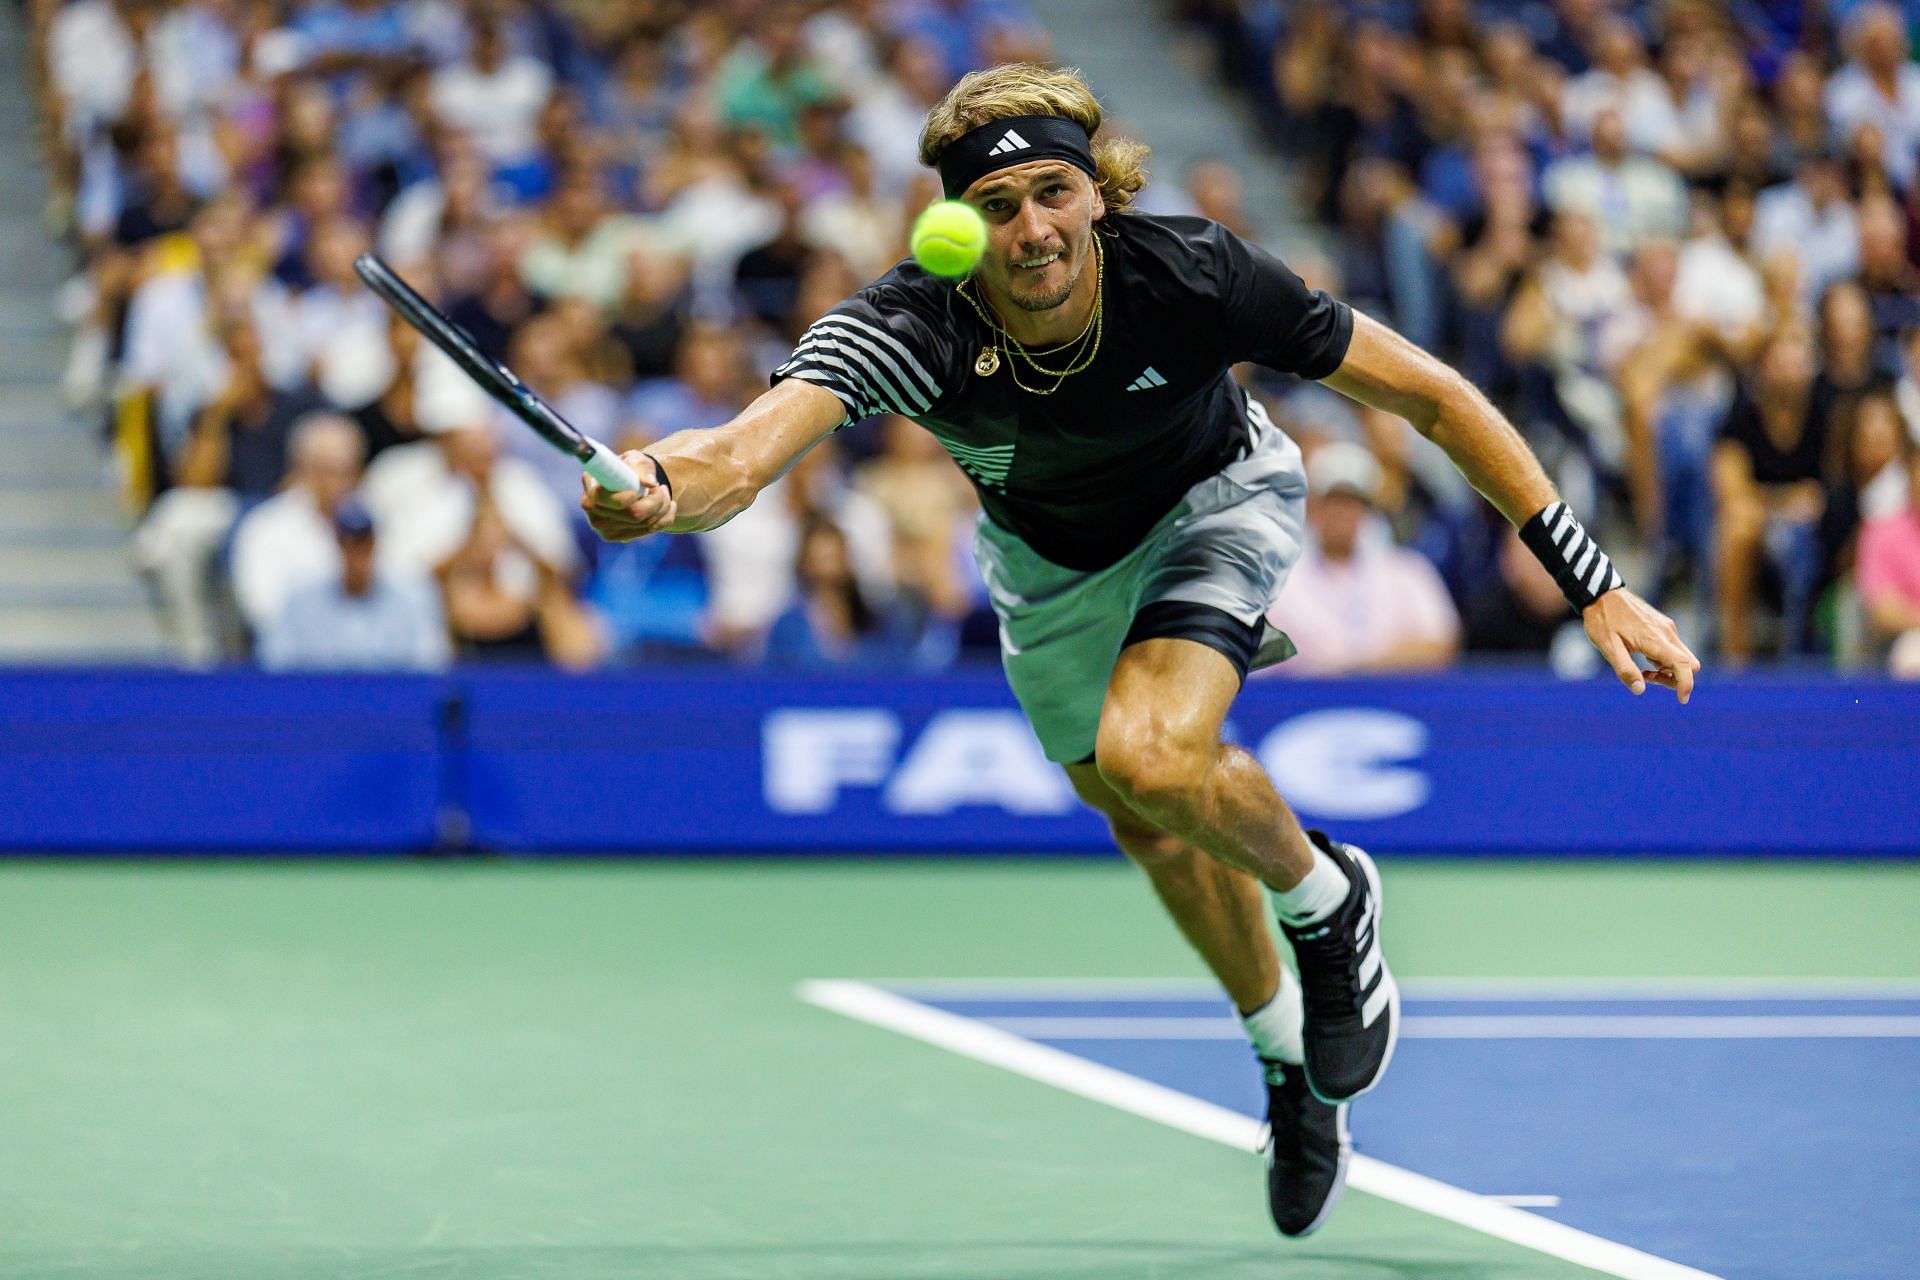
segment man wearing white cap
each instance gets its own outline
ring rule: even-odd
[[[1295,659],[1273,670],[1305,675],[1437,669],[1451,663],[1460,648],[1460,620],[1436,569],[1418,552],[1396,545],[1373,505],[1381,479],[1379,464],[1363,446],[1336,441],[1320,447],[1307,461],[1309,539],[1267,619],[1291,637],[1298,651]]]

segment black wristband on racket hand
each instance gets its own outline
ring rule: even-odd
[[[670,480],[662,465],[656,457],[649,453],[642,453],[653,464],[659,485],[667,490],[670,499],[674,496]]]
[[[1519,531],[1522,541],[1554,578],[1576,613],[1581,612],[1604,594],[1625,584],[1610,560],[1564,502],[1554,502],[1526,522]]]

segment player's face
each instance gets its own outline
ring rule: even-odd
[[[986,287],[1029,313],[1057,308],[1069,299],[1092,253],[1093,222],[1105,214],[1104,203],[1090,178],[1078,168],[1055,161],[1037,161],[993,173],[974,184],[965,197],[985,217],[989,232],[988,248],[974,276]]]

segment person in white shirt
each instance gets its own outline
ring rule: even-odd
[[[391,380],[390,310],[364,286],[354,270],[355,259],[369,248],[366,232],[358,223],[341,217],[318,225],[310,231],[305,257],[313,283],[294,297],[288,310],[300,345],[302,378],[326,387],[349,387],[358,380],[365,383],[334,405],[343,410],[357,410],[376,397]],[[357,380],[334,366],[358,365],[369,377]],[[388,353],[385,368],[374,369],[367,353]]]
[[[243,516],[235,528],[231,556],[231,584],[242,617],[255,636],[263,635],[277,622],[280,611],[292,593],[312,582],[334,578],[340,571],[340,553],[332,523],[333,508],[358,485],[364,460],[364,442],[358,427],[343,417],[328,414],[311,416],[296,427],[289,438],[289,476],[284,489]]]
[[[482,492],[508,526],[514,542],[557,574],[569,577],[578,565],[579,552],[572,530],[572,508],[562,503],[537,470],[523,459],[503,455],[501,424],[493,401],[435,349],[426,348],[416,368],[416,416],[428,439],[383,450],[369,469],[361,494],[381,526],[384,555],[395,565],[432,573],[463,545],[473,527]],[[505,572],[532,582],[539,567],[509,558]]]
[[[1594,120],[1591,155],[1565,157],[1550,164],[1541,181],[1547,205],[1557,213],[1576,212],[1587,215],[1603,233],[1608,251],[1618,260],[1627,257],[1640,240],[1651,234],[1677,238],[1687,229],[1688,203],[1685,185],[1673,169],[1659,160],[1629,152],[1623,117],[1615,107],[1601,109]]]
[[[1863,124],[1876,126],[1882,139],[1882,159],[1889,179],[1897,189],[1906,189],[1916,174],[1916,152],[1920,150],[1920,70],[1907,59],[1907,35],[1900,10],[1891,4],[1875,3],[1859,8],[1847,33],[1851,60],[1831,77],[1825,91],[1826,110],[1835,145],[1844,151]]]
[[[260,639],[257,656],[261,666],[274,670],[344,670],[439,671],[451,664],[451,648],[438,590],[428,577],[376,565],[375,524],[365,505],[349,495],[335,509],[332,524],[340,557],[339,575],[315,579],[294,590]]]
[[[1380,465],[1364,447],[1347,441],[1323,445],[1307,461],[1309,488],[1308,543],[1267,616],[1272,625],[1286,632],[1299,652],[1296,658],[1267,670],[1297,675],[1334,675],[1370,672],[1436,670],[1450,665],[1459,654],[1461,631],[1459,616],[1436,569],[1418,552],[1396,545],[1384,520],[1375,513],[1373,502],[1381,480]]]
[[[1859,264],[1859,231],[1856,210],[1846,194],[1845,175],[1837,158],[1830,153],[1808,152],[1800,161],[1794,180],[1763,190],[1756,199],[1753,244],[1756,257],[1764,264],[1782,255],[1790,255],[1798,267],[1800,299],[1808,311],[1831,284],[1853,275]]]
[[[1569,80],[1560,94],[1563,124],[1573,136],[1591,136],[1602,111],[1613,110],[1621,115],[1629,143],[1637,151],[1660,154],[1674,145],[1680,134],[1679,116],[1665,82],[1647,63],[1644,44],[1628,18],[1615,15],[1601,21],[1595,42],[1595,63],[1591,69]]]
[[[466,60],[435,72],[429,89],[433,109],[442,122],[469,134],[483,154],[498,167],[511,167],[525,162],[538,152],[537,121],[553,90],[553,71],[538,59],[512,53],[496,15],[482,7],[475,18],[471,50]]]

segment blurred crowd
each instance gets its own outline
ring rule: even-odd
[[[1645,594],[1679,612],[1690,640],[1735,665],[1766,654],[1920,671],[1920,185],[1920,69],[1911,58],[1920,7],[1848,0],[1693,0],[1624,4],[1595,0],[1183,0],[1181,14],[1212,37],[1221,74],[1245,93],[1297,173],[1328,250],[1307,274],[1456,364],[1509,413]],[[1337,666],[1432,666],[1456,649],[1547,652],[1568,666],[1586,660],[1548,581],[1497,520],[1400,424],[1308,387],[1273,389],[1275,416],[1304,441],[1340,444],[1316,488],[1320,553],[1340,563],[1296,575],[1277,610],[1289,624],[1345,630]]]
[[[849,425],[723,529],[609,548],[579,518],[577,468],[509,419],[357,284],[353,259],[375,249],[582,428],[623,448],[727,420],[755,395],[810,321],[901,257],[910,216],[939,193],[914,156],[923,112],[968,68],[1053,52],[1021,0],[32,0],[49,150],[81,268],[65,297],[78,333],[65,381],[70,400],[98,411],[140,523],[135,554],[182,661],[434,669],[454,660],[538,659],[572,668],[680,660],[933,668],[998,650],[969,551],[974,497],[940,445],[904,419]],[[1452,360],[1507,409],[1643,591],[1690,618],[1690,639],[1733,661],[1768,653],[1920,667],[1920,304],[1915,271],[1920,75],[1908,52],[1919,5],[1690,0],[1651,5],[1505,0],[1181,0],[1291,160],[1328,251],[1293,259],[1301,272]],[[1494,515],[1406,424],[1309,385],[1247,375],[1251,387],[1309,451],[1311,547],[1273,615],[1301,641],[1303,672],[1435,668],[1471,651],[1548,655],[1571,671],[1586,653],[1555,588]],[[1199,211],[1250,232],[1232,166],[1210,161],[1150,188],[1147,209]]]
[[[66,377],[69,399],[99,411],[125,488],[142,514],[134,550],[179,657],[196,665],[253,658],[274,667],[440,667],[452,661],[542,660],[569,667],[724,658],[802,667],[856,663],[935,668],[996,644],[970,557],[972,490],[931,436],[900,419],[850,425],[719,531],[603,546],[579,515],[579,468],[512,421],[357,282],[355,257],[375,249],[579,427],[622,448],[725,421],[752,399],[812,319],[902,258],[910,215],[939,193],[915,157],[923,113],[970,67],[1050,53],[1020,0],[700,0],[32,0],[52,158],[82,270],[66,294],[80,333]]]

